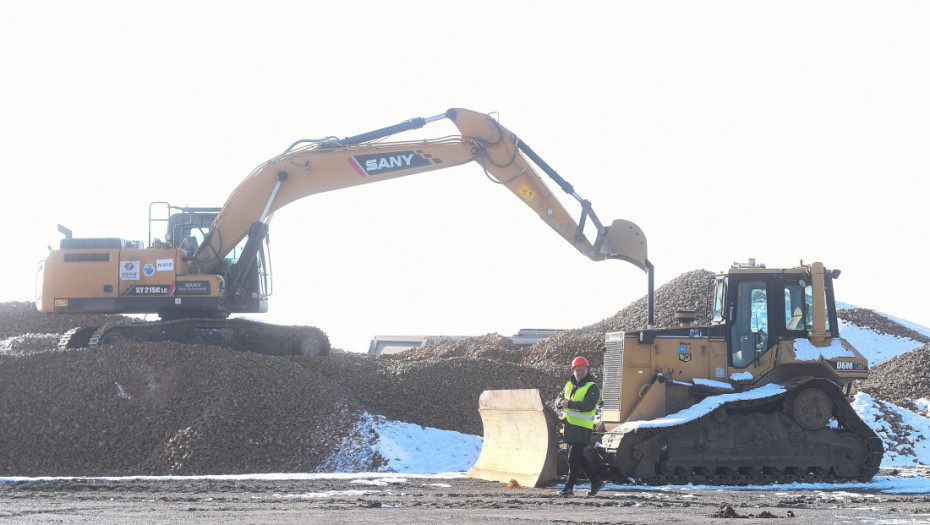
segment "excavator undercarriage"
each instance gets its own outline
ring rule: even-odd
[[[280,356],[297,355],[312,356],[329,355],[330,343],[326,334],[316,327],[275,325],[243,319],[181,319],[177,320],[146,322],[121,322],[95,327],[82,327],[73,329],[64,334],[59,343],[59,348],[69,348],[96,347],[107,344],[169,341],[186,344],[222,346],[245,352]]]

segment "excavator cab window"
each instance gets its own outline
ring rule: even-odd
[[[730,349],[732,366],[738,368],[745,368],[768,349],[768,302],[767,285],[764,280],[742,280],[736,286],[736,296],[730,306],[730,336]]]
[[[166,239],[178,248],[186,250],[192,253],[196,251],[198,246],[203,243],[205,237],[217,213],[211,211],[203,212],[198,209],[178,208],[180,212],[171,214],[168,220],[168,228],[166,232]]]
[[[272,294],[271,263],[270,248],[267,235],[263,241],[262,247],[257,255],[257,270],[259,291],[261,296],[267,297]]]
[[[237,263],[244,248],[248,238],[245,238],[237,245],[225,256],[226,264],[231,265]]]
[[[243,285],[248,294],[257,297],[267,298],[272,292],[270,247],[267,234],[262,239],[256,254],[254,265],[246,264],[242,257],[249,239],[245,238],[226,255],[224,263],[227,273],[231,268],[241,264],[245,267],[249,268],[248,275],[244,281]]]

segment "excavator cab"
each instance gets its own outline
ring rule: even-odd
[[[224,316],[231,312],[246,312],[251,313],[267,311],[267,299],[271,292],[270,265],[270,253],[267,243],[267,235],[259,235],[257,240],[252,240],[254,251],[250,257],[241,257],[249,241],[248,237],[239,242],[233,249],[223,255],[219,263],[212,266],[210,274],[219,276],[216,285],[217,290],[211,291],[209,295],[215,295],[218,302],[217,311],[206,316]],[[198,254],[199,247],[207,241],[211,227],[222,208],[212,207],[179,207],[163,201],[149,203],[149,246],[155,248],[174,248],[179,250],[181,262],[173,269],[180,275],[184,274],[186,268],[192,268],[191,275],[196,275],[198,266],[210,264],[219,259],[221,255],[208,250]],[[181,318],[191,315],[186,310],[173,308],[162,308],[158,313],[163,318]],[[226,297],[232,290],[225,285],[233,280],[233,275],[238,277],[236,298]],[[201,288],[198,280],[189,285],[191,293],[203,294],[210,286]],[[164,242],[154,237],[152,233],[161,229],[165,232]]]
[[[149,246],[153,247],[161,244],[161,240],[152,236],[164,227],[164,242],[168,245],[192,253],[196,251],[196,246],[202,243],[214,220],[220,208],[206,208],[184,207],[175,206],[163,201],[156,201],[149,204]]]

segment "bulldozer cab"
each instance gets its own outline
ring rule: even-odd
[[[826,272],[820,263],[789,269],[766,269],[752,263],[747,265],[735,265],[728,273],[716,276],[713,298],[713,311],[712,324],[726,324],[729,364],[732,368],[746,368],[777,345],[778,341],[819,336],[839,338],[832,281],[839,271]]]

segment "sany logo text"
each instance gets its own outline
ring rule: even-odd
[[[441,160],[419,152],[409,150],[398,152],[350,156],[349,161],[361,176],[369,176],[387,173],[407,169],[428,166],[441,163]]]

